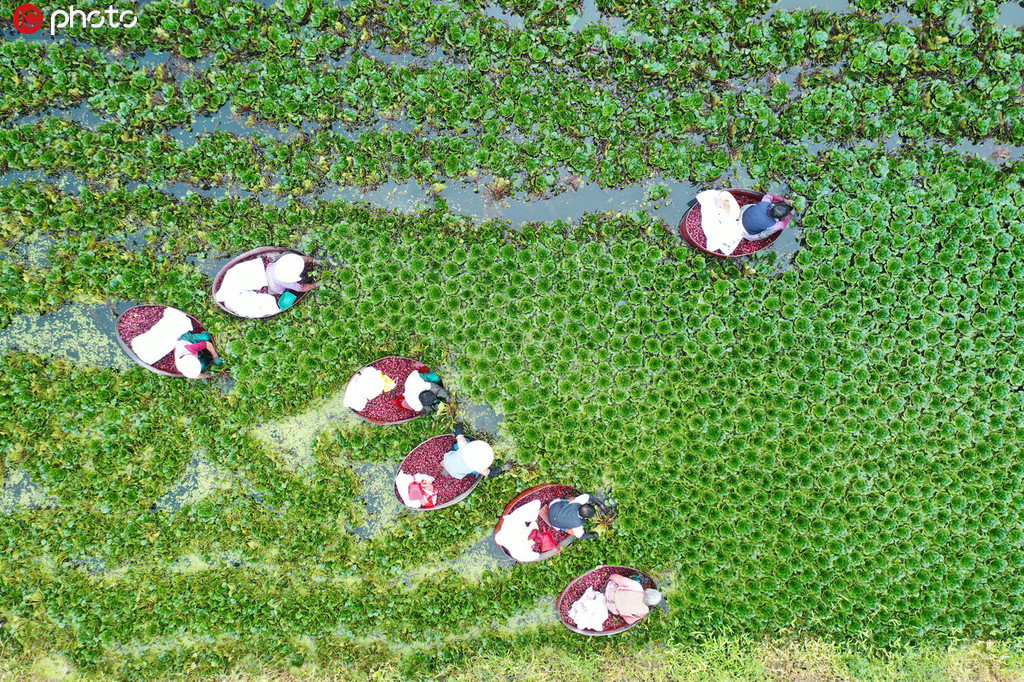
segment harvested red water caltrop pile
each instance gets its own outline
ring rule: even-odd
[[[138,306],[127,311],[118,319],[117,328],[120,337],[130,347],[130,341],[153,327],[162,317],[167,307],[158,305],[148,305],[144,306]],[[154,368],[177,375],[181,375],[174,364],[173,353],[169,353],[151,365]],[[207,330],[192,317],[192,332],[195,333]]]
[[[561,498],[571,499],[583,493],[572,486],[560,485],[552,485],[533,492],[521,499],[509,512],[520,507],[525,504],[538,499],[544,504],[552,500]],[[570,534],[554,527],[538,517],[537,522],[539,530],[550,534],[555,542],[559,544]],[[540,543],[535,543],[533,549],[540,552]]]
[[[434,484],[437,496],[436,506],[446,503],[470,489],[482,476],[470,476],[460,479],[452,478],[442,467],[443,456],[454,446],[456,439],[453,435],[443,435],[429,439],[415,448],[401,464],[400,471],[409,474],[423,473],[434,478]]]
[[[559,614],[566,623],[576,626],[575,622],[568,616],[569,611],[574,603],[591,587],[596,591],[603,593],[608,581],[608,576],[616,574],[631,578],[637,579],[645,589],[657,587],[654,582],[649,576],[643,574],[637,575],[638,571],[626,567],[616,566],[604,566],[587,573],[569,586],[560,598],[558,605]],[[609,615],[603,625],[602,633],[619,629],[628,625],[619,615]]]
[[[178,370],[174,361],[173,354],[169,354],[152,364],[153,367],[160,370],[178,375],[182,374]]]
[[[402,398],[404,394],[405,381],[411,372],[418,371],[426,372],[430,370],[420,362],[402,357],[394,356],[375,361],[371,366],[377,369],[396,382],[395,388],[370,400],[362,411],[356,413],[373,421],[389,423],[403,421],[418,416],[422,413],[404,409],[397,406],[393,401]]]
[[[701,207],[698,201],[686,215],[683,228],[694,242],[704,249],[707,245],[707,240],[702,228]],[[780,236],[781,231],[761,240],[753,240],[742,239],[736,248],[730,256],[742,256],[754,253],[770,246]],[[758,202],[761,198],[756,198],[748,193],[733,193],[738,205],[742,206]],[[721,254],[715,250],[714,254]]]
[[[144,333],[158,322],[162,317],[166,308],[163,306],[151,305],[149,306],[137,306],[124,313],[118,320],[118,333],[126,343]]]

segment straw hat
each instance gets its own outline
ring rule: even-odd
[[[186,355],[177,358],[175,364],[177,369],[185,376],[192,379],[198,378],[202,373],[202,364],[198,357],[191,355]]]
[[[298,254],[289,253],[280,257],[273,263],[274,269],[274,276],[278,281],[285,282],[297,282],[301,279],[305,266],[305,260]]]
[[[488,443],[481,440],[474,440],[460,447],[460,451],[466,464],[477,472],[490,467],[494,460],[494,452],[492,446]]]

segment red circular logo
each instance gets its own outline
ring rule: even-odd
[[[24,34],[31,34],[39,30],[43,23],[43,16],[41,10],[36,6],[32,4],[23,4],[15,10],[13,17],[14,24],[18,31]]]

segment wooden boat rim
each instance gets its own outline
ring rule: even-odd
[[[657,588],[657,584],[651,576],[645,572],[632,567],[619,565],[600,565],[571,580],[562,591],[556,601],[556,610],[563,625],[574,632],[589,636],[604,636],[616,634],[626,631],[643,621],[647,616],[630,624],[611,630],[601,632],[581,629],[568,623],[562,615],[562,603],[571,587],[596,571],[607,568],[633,571],[644,576]]]
[[[217,306],[232,316],[244,319],[262,320],[273,318],[294,308],[306,297],[309,291],[297,292],[297,299],[292,305],[273,314],[261,317],[250,317],[237,314],[231,311],[216,299],[216,294],[227,271],[234,266],[258,256],[280,253],[293,253],[308,259],[309,256],[299,251],[285,247],[264,246],[249,250],[229,260],[215,275],[211,288],[211,297]]]
[[[455,504],[467,498],[483,480],[484,476],[478,474],[476,480],[470,488],[445,503],[426,508],[420,507],[416,508],[405,505],[398,491],[396,482],[395,489],[395,493],[399,500],[405,508],[415,511],[420,511],[425,512],[438,510]],[[455,434],[441,434],[426,439],[414,447],[406,456],[399,465],[396,475],[401,471],[406,460],[418,449],[433,439],[452,436]]]
[[[733,253],[728,255],[709,250],[699,245],[690,234],[687,228],[687,219],[694,209],[698,204],[696,203],[685,211],[679,223],[678,228],[683,239],[689,244],[700,251],[708,255],[720,258],[739,258],[752,255],[768,248],[780,237],[781,230],[761,241],[764,245],[755,251],[743,254],[737,254]],[[766,193],[744,188],[730,188],[725,190],[733,194],[745,194],[757,196],[759,201]]]
[[[178,310],[190,318],[194,325],[198,325],[201,330],[209,333],[208,329],[194,316],[171,306],[156,304],[141,304],[128,309],[118,315],[115,321],[115,338],[118,344],[131,360],[140,366],[156,374],[163,376],[182,378],[188,378],[180,372],[168,372],[157,368],[141,360],[122,336],[119,327],[121,319],[128,313],[134,310],[151,307]],[[197,379],[211,378],[213,374],[203,373]],[[211,333],[211,342],[217,345],[212,334]]]

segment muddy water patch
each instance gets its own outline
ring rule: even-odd
[[[569,29],[576,32],[581,31],[590,25],[597,24],[604,24],[612,33],[617,33],[628,29],[628,22],[624,19],[611,15],[607,15],[601,12],[597,4],[596,0],[584,0],[584,1],[579,13],[570,15],[570,18],[575,17],[575,20]]]
[[[366,55],[396,68],[427,67],[436,63],[445,63],[451,65],[457,60],[464,63],[464,59],[447,55],[440,49],[435,47],[423,55],[416,55],[408,53],[394,52],[388,52],[371,45],[364,45],[361,49]]]
[[[207,255],[203,256],[186,256],[186,262],[196,266],[199,271],[204,275],[212,279],[231,259],[234,256],[222,256]]]
[[[922,19],[905,8],[901,8],[895,12],[888,12],[880,14],[878,18],[879,23],[886,24],[895,24],[912,28],[917,28],[923,25]]]
[[[392,525],[405,509],[395,496],[394,485],[395,475],[400,462],[360,462],[354,464],[354,468],[361,481],[361,497],[366,506],[365,521],[362,525],[349,529],[361,538],[373,538]]]
[[[956,151],[985,159],[993,163],[1000,164],[1010,161],[1020,161],[1024,156],[1024,146],[1016,146],[989,139],[979,143],[969,142],[964,142],[954,147]],[[944,147],[940,141],[935,143]]]
[[[401,182],[389,181],[373,189],[366,189],[354,187],[331,186],[320,192],[317,198],[325,202],[340,201],[351,203],[366,202],[380,208],[410,213],[427,210],[434,205],[434,195],[416,181]]]
[[[85,129],[96,133],[101,125],[114,122],[105,119],[98,113],[90,108],[88,103],[84,101],[70,107],[49,107],[11,120],[9,126],[13,128],[25,126],[35,127],[46,118],[56,118],[75,123]]]
[[[149,240],[150,235],[158,235],[159,233],[154,227],[147,225],[142,225],[135,230],[130,232],[126,231],[112,234],[108,237],[109,241],[121,246],[126,250],[136,252],[153,247],[154,243]]]
[[[215,375],[206,381],[219,391],[223,395],[230,395],[237,384],[237,380],[229,374],[227,373]]]
[[[800,142],[809,155],[816,157],[823,152],[837,148],[835,144],[818,139],[813,140],[804,140]]]
[[[185,182],[174,182],[172,183],[160,183],[153,186],[163,193],[168,194],[178,199],[188,200],[189,194],[217,200],[224,200],[244,198],[253,198],[263,203],[281,208],[287,208],[289,200],[287,197],[277,196],[268,191],[254,192],[235,186],[224,187],[216,186],[199,187]]]
[[[476,403],[460,398],[458,402],[458,409],[457,418],[467,424],[472,431],[483,433],[495,440],[499,438],[500,425],[505,416],[497,412],[489,405]]]
[[[762,258],[752,258],[757,269],[771,275],[779,275],[791,269],[796,255],[803,247],[803,229],[799,222],[799,216],[797,216],[792,225],[784,230],[770,248],[765,250]],[[771,260],[774,255],[774,262]],[[764,261],[764,265],[759,264]]]
[[[632,29],[629,21],[625,18],[601,12],[596,0],[585,0],[578,14],[569,15],[570,20],[574,20],[570,27],[571,31],[580,32],[593,25],[605,25],[612,34],[627,34],[634,43],[641,44],[653,41],[651,37],[641,32]]]
[[[525,27],[525,21],[524,17],[507,10],[492,0],[484,7],[482,11],[484,15],[498,20],[504,22],[509,29],[517,29]]]
[[[440,200],[445,202],[450,211],[473,218],[478,223],[493,219],[508,220],[515,227],[534,222],[549,222],[554,220],[577,221],[588,213],[644,211],[661,218],[670,225],[677,224],[685,208],[686,201],[703,189],[690,183],[675,181],[659,176],[640,183],[617,188],[607,188],[568,174],[564,179],[564,190],[557,194],[546,194],[536,197],[512,196],[497,198],[485,177],[474,183],[441,183],[428,187],[414,181],[385,183],[372,190],[333,186],[322,191],[317,198],[324,201],[366,202],[380,208],[412,213],[430,209]],[[652,193],[665,196],[655,200]]]
[[[214,112],[198,117],[186,124],[169,129],[167,132],[186,148],[196,144],[200,135],[210,135],[217,132],[233,134],[240,138],[251,139],[258,144],[265,144],[270,141],[287,142],[301,133],[313,134],[324,129],[319,123],[312,121],[303,121],[298,125],[282,123],[274,123],[252,116],[244,117],[233,110],[232,105],[229,101]]]
[[[80,568],[90,575],[103,575],[112,571],[106,561],[97,557],[90,556],[71,561],[67,565],[74,568]]]
[[[1013,2],[1007,2],[1000,6],[1000,9],[996,19],[996,25],[1002,28],[1011,27],[1024,28],[1024,2],[1015,1]]]
[[[0,491],[0,513],[10,514],[20,509],[34,510],[55,508],[59,505],[57,498],[47,494],[44,488],[32,480],[27,469],[16,469],[10,471]]]
[[[445,190],[441,194],[453,211],[474,217],[479,221],[495,218],[507,220],[517,227],[534,222],[549,222],[554,220],[577,221],[591,213],[642,211],[662,219],[670,225],[678,223],[685,208],[685,202],[702,189],[698,186],[657,176],[636,184],[613,188],[608,188],[568,173],[562,180],[565,190],[557,194],[548,194],[535,198],[506,198],[498,200],[488,197],[485,186],[464,186]]]
[[[15,170],[0,175],[0,187],[17,186],[35,181],[52,184],[68,194],[80,195],[85,185],[83,180],[70,173],[66,173],[54,175],[43,171],[29,170]]]
[[[16,316],[10,325],[0,331],[0,350],[13,349],[40,354],[63,357],[80,366],[108,367],[124,370],[130,369],[133,365],[116,342],[115,321],[106,304],[69,303],[54,311],[42,315],[24,314]]]
[[[791,12],[802,11],[821,10],[832,13],[840,13],[847,12],[851,9],[848,0],[780,0],[768,10],[764,18],[767,19],[780,10],[785,10]]]
[[[180,481],[176,484],[165,494],[156,500],[153,506],[153,510],[177,512],[186,506],[196,504],[219,490],[231,489],[233,475],[220,469],[213,464],[200,452],[193,456]]]
[[[73,107],[60,110],[63,115],[62,117],[79,125],[85,128],[95,131],[103,124],[110,122],[102,117],[99,113],[90,108],[85,101]]]

